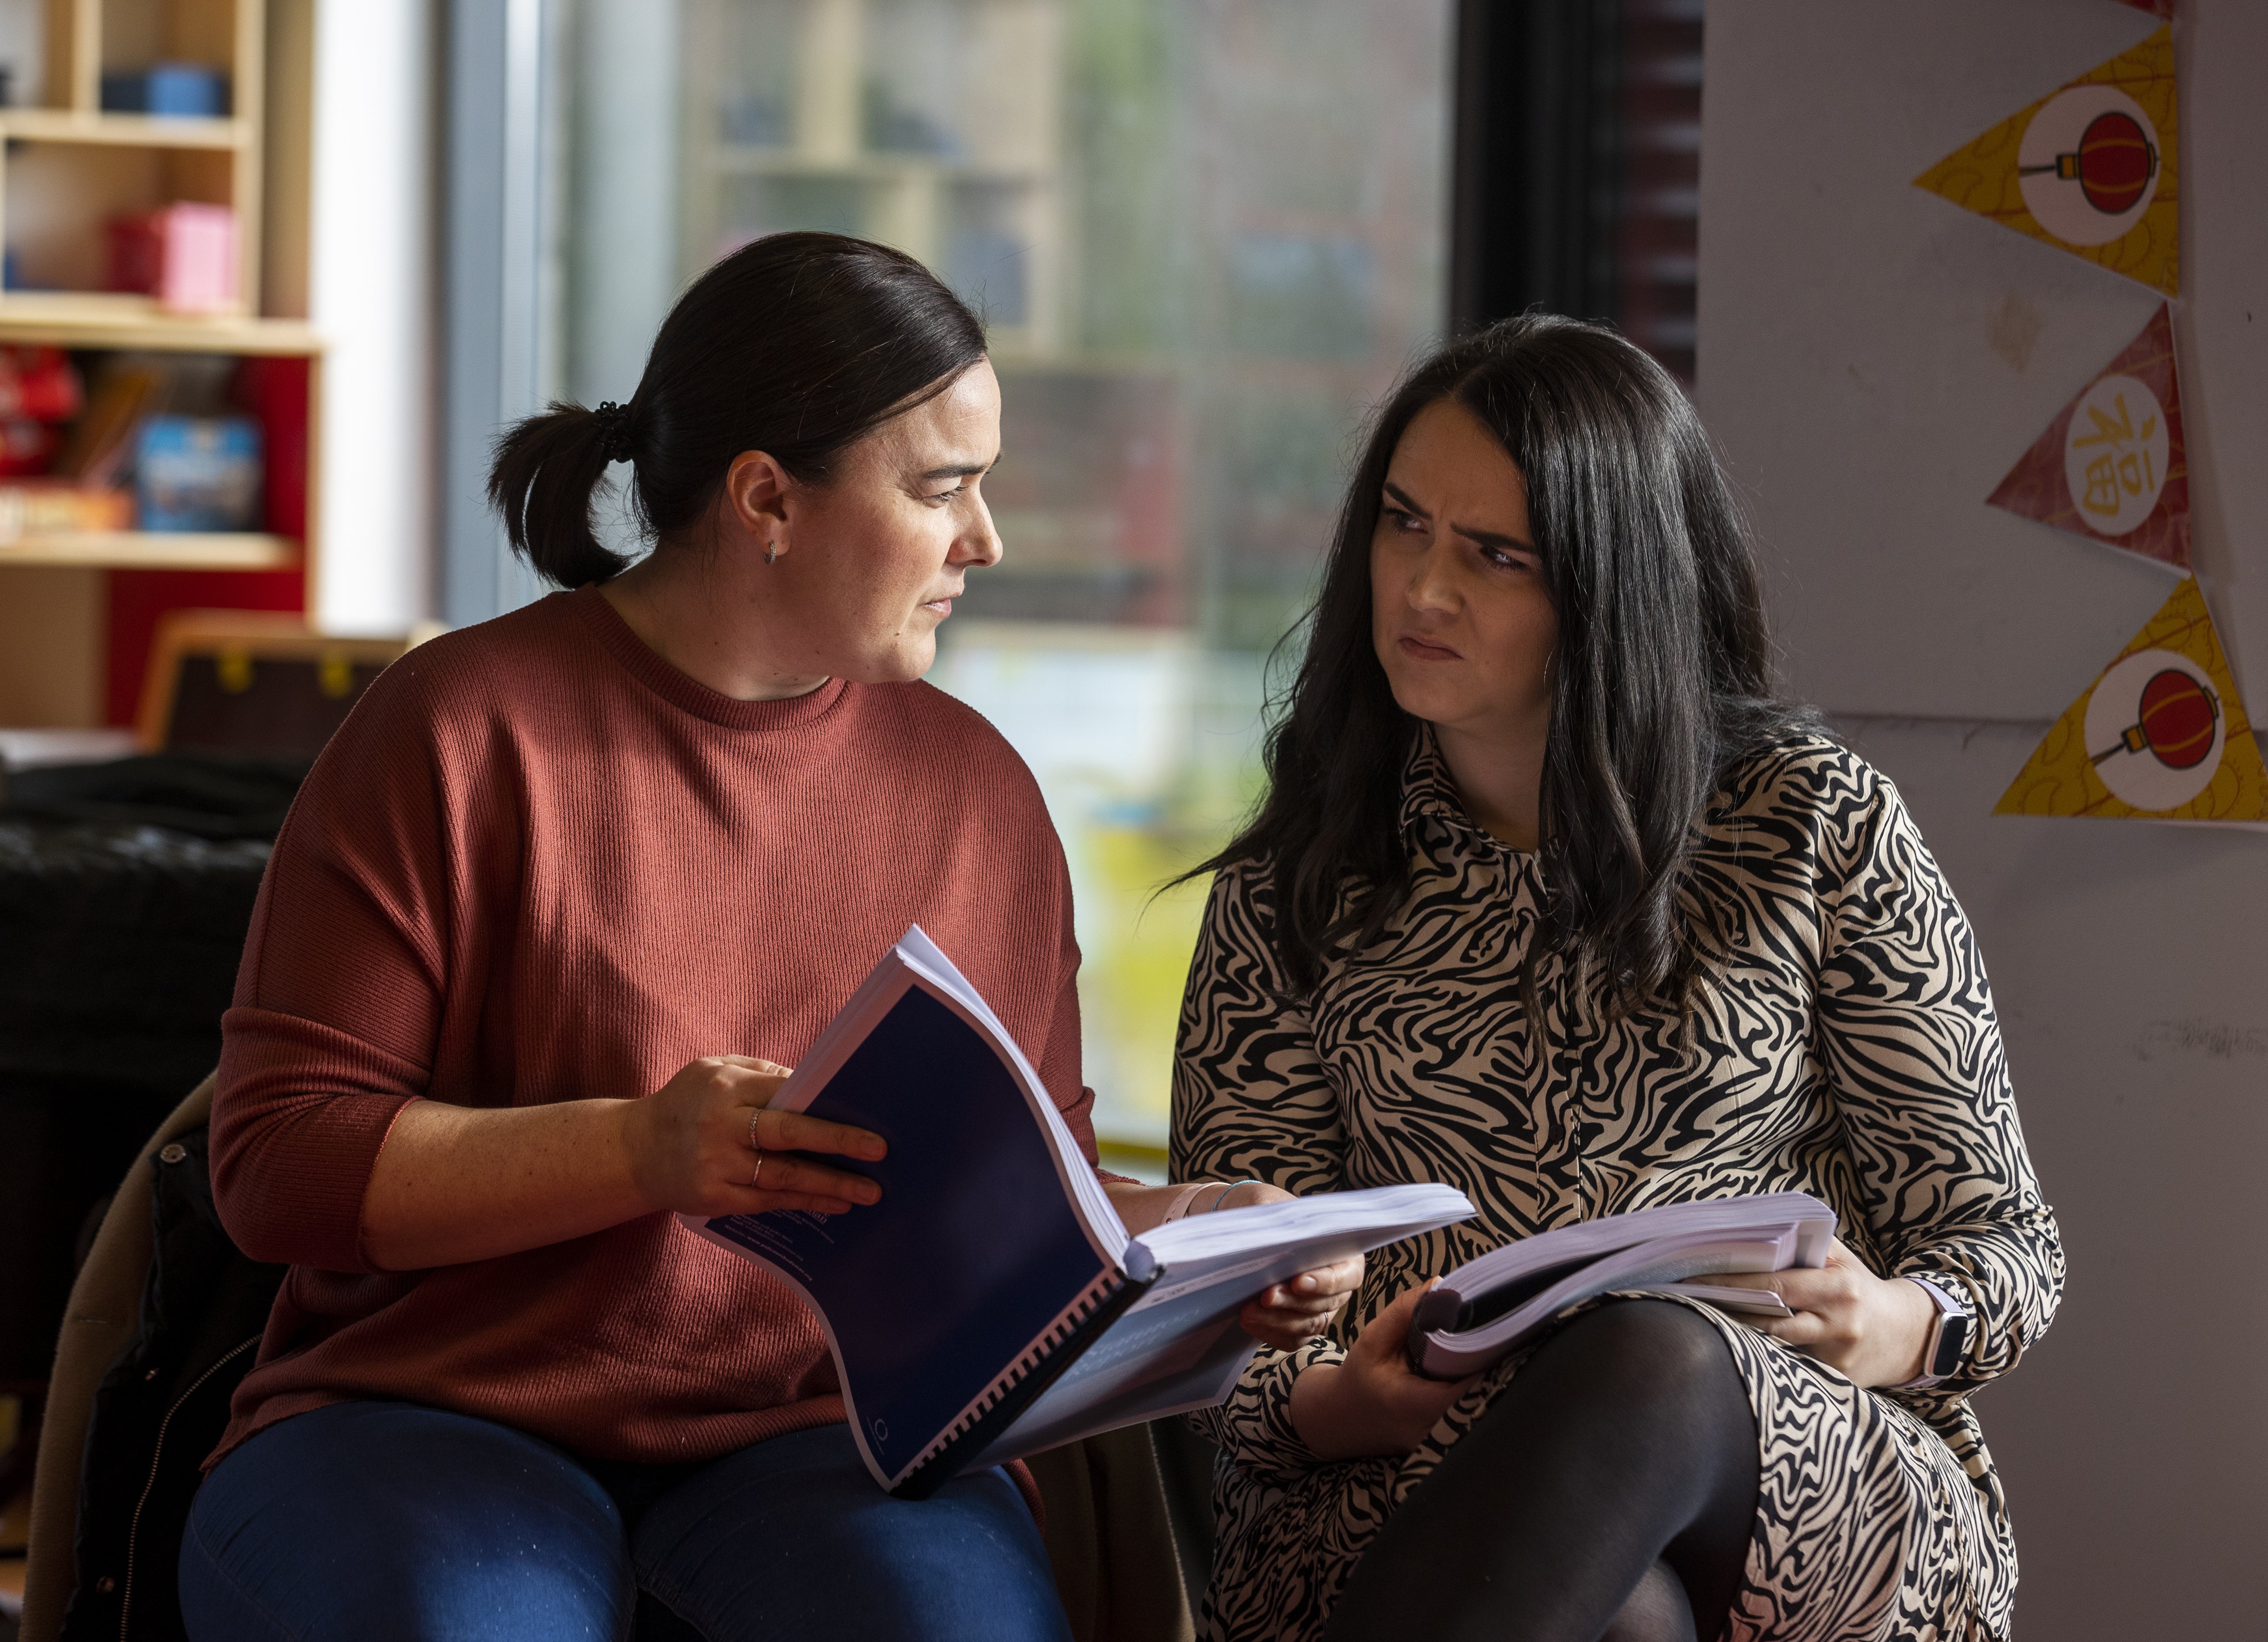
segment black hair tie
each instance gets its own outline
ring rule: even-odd
[[[603,401],[593,414],[599,432],[601,452],[609,464],[631,460],[630,438],[631,412],[627,406]]]

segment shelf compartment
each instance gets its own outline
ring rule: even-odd
[[[180,202],[228,206],[237,218],[237,301],[226,311],[252,315],[261,308],[268,18],[266,0],[48,0],[40,106],[0,110],[0,138],[9,151],[0,195],[5,239],[26,289],[99,295],[111,278],[102,246],[105,224]],[[101,107],[102,76],[165,62],[204,64],[226,77],[227,113],[206,115],[131,113]]]
[[[266,571],[296,568],[301,562],[301,543],[289,537],[256,533],[122,532],[31,534],[0,546],[0,565],[125,569]]]

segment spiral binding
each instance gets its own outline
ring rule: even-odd
[[[1080,1327],[1130,1281],[1116,1270],[1105,1271],[1035,1343],[1011,1367],[950,1426],[924,1448],[901,1476],[901,1487],[918,1476],[924,1469],[977,1427],[1010,1395],[1077,1333]]]

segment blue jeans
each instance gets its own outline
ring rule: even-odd
[[[249,1440],[213,1470],[195,1496],[180,1556],[180,1607],[194,1642],[448,1638],[453,1642],[630,1638],[644,1591],[647,1615],[638,1628],[725,1642],[809,1637],[1068,1642],[1069,1633],[1035,1520],[1013,1483],[998,1468],[960,1477],[924,1502],[892,1500],[873,1483],[842,1425],[801,1431],[703,1463],[668,1466],[585,1462],[530,1434],[478,1418],[404,1403],[345,1403],[290,1418]]]

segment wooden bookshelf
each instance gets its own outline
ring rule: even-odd
[[[20,142],[197,149],[232,152],[256,147],[260,136],[255,122],[231,117],[157,116],[70,110],[0,110],[0,136]]]
[[[101,723],[116,602],[109,574],[150,571],[290,572],[315,571],[321,339],[298,314],[263,306],[263,275],[276,281],[280,301],[304,302],[313,0],[47,0],[37,106],[0,110],[0,236],[18,256],[24,287],[0,291],[0,344],[61,347],[91,364],[110,352],[304,359],[308,405],[303,434],[306,465],[306,519],[299,534],[118,531],[27,534],[0,545],[0,725],[25,727]],[[154,298],[99,290],[106,219],[177,201],[225,204],[237,215],[239,301],[218,315],[169,313]],[[225,114],[182,117],[105,111],[100,106],[103,73],[143,69],[158,61],[190,62],[220,70],[229,84]],[[198,602],[226,604],[207,585]]]
[[[72,349],[151,350],[242,355],[303,356],[321,352],[321,342],[310,328],[298,320],[182,315],[166,313],[151,298],[136,293],[15,291],[0,306],[0,343],[42,343]]]
[[[0,239],[24,255],[29,276],[45,283],[53,261],[84,266],[84,259],[55,258],[50,243],[21,244],[11,224],[10,198],[20,179],[37,175],[48,150],[144,151],[145,162],[136,168],[151,209],[175,199],[230,205],[237,214],[241,312],[259,313],[261,261],[262,128],[266,77],[267,0],[162,0],[129,9],[105,5],[104,0],[48,0],[41,107],[0,111],[0,136],[7,139],[7,185],[0,188]],[[194,62],[226,73],[231,108],[226,117],[189,118],[107,112],[99,105],[104,70],[141,68],[162,58]],[[48,193],[64,192],[72,178],[67,173],[37,177]],[[109,187],[88,190],[91,197],[117,210],[116,177]],[[100,232],[100,223],[75,224],[63,213],[60,233]],[[0,308],[16,300],[18,292],[0,292]]]
[[[217,570],[276,570],[294,568],[301,563],[301,543],[293,538],[258,533],[198,533],[125,531],[34,534],[0,545],[0,565],[114,569]]]

